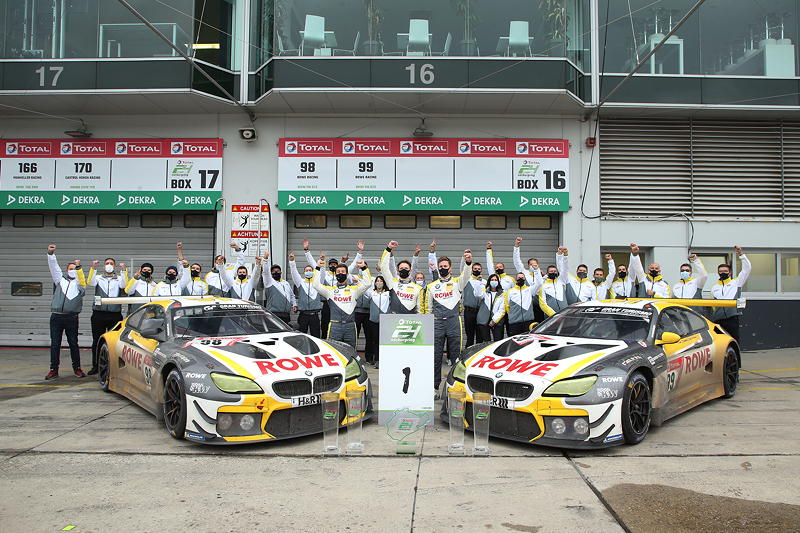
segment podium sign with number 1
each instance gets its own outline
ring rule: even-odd
[[[412,314],[382,314],[380,320],[379,414],[379,424],[384,425],[400,410],[407,409],[424,419],[424,425],[432,425],[434,413],[433,364],[433,316]]]

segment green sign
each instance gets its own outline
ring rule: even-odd
[[[569,211],[569,192],[543,192],[539,193],[518,191],[485,192],[435,191],[303,191],[279,191],[278,207],[285,210],[393,210],[492,211]]]
[[[217,201],[222,195],[220,191],[202,192],[182,192],[160,191],[151,192],[131,191],[110,191],[88,192],[62,191],[33,191],[27,192],[11,191],[1,191],[0,196],[0,209],[60,210],[75,209],[112,210],[215,210],[218,206]]]

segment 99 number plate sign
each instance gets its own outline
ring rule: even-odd
[[[279,143],[279,206],[283,209],[393,210],[564,211],[569,210],[569,141],[561,139],[506,139],[296,138],[282,138]]]
[[[207,210],[214,209],[222,191],[222,139],[131,139],[51,140],[0,140],[0,209],[114,209]]]

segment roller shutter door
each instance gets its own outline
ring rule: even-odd
[[[166,267],[176,263],[175,242],[183,241],[187,260],[202,264],[205,272],[210,266],[213,235],[213,227],[186,227],[184,214],[165,215],[171,217],[171,227],[141,227],[141,213],[129,213],[127,228],[98,228],[98,214],[86,214],[86,228],[56,227],[56,213],[43,214],[43,227],[14,227],[14,213],[2,213],[0,269],[0,344],[11,346],[49,346],[49,320],[53,286],[46,260],[46,248],[49,243],[56,243],[59,265],[64,269],[70,260],[80,258],[87,274],[93,258],[102,261],[108,256],[127,263],[131,275],[142,262],[150,262],[154,265],[156,279],[163,279]],[[91,346],[91,320],[93,289],[88,287],[81,314],[79,339],[81,346]],[[12,282],[42,282],[42,296],[12,296]],[[195,213],[188,215],[189,226],[208,225],[215,215]]]

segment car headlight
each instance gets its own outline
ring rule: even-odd
[[[210,377],[217,387],[224,392],[229,393],[263,393],[262,389],[256,382],[251,379],[241,376],[212,372]]]
[[[590,376],[586,376],[561,380],[554,383],[544,391],[543,396],[580,396],[589,392],[597,380],[597,376],[594,375]]]
[[[357,378],[361,374],[362,370],[358,362],[355,358],[352,358],[346,366],[345,373],[345,381]]]
[[[456,364],[453,369],[452,375],[454,379],[460,382],[464,383],[466,375],[466,368],[464,364],[461,360],[458,360]]]

